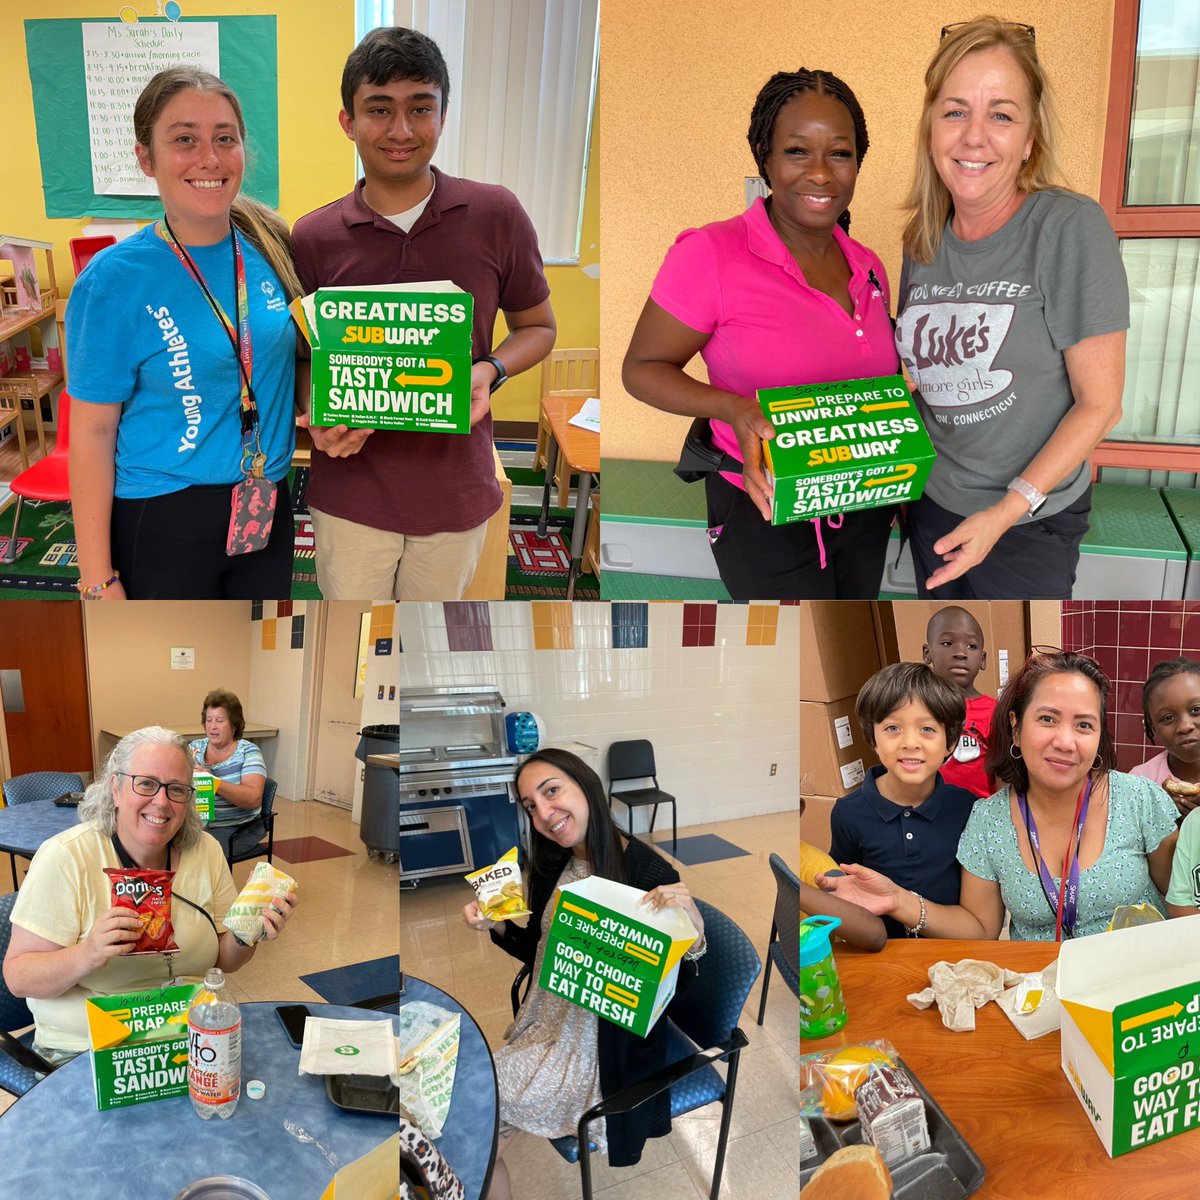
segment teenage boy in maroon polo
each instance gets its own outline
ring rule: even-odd
[[[328,599],[446,600],[459,598],[473,576],[488,520],[502,502],[493,467],[490,395],[504,380],[539,363],[553,347],[556,328],[534,228],[515,197],[502,187],[453,178],[429,165],[443,129],[450,85],[445,61],[433,40],[413,30],[387,26],[368,33],[347,59],[342,82],[341,127],[357,146],[365,177],[350,194],[299,219],[292,234],[297,270],[306,292],[324,286],[450,280],[474,296],[471,434],[466,435],[312,428],[314,452],[308,494],[315,529],[318,584]],[[497,311],[504,311],[509,335],[492,349]]]

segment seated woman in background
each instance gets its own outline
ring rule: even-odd
[[[1163,912],[1177,836],[1175,808],[1164,791],[1147,780],[1116,772],[1116,749],[1106,723],[1110,683],[1094,660],[1074,652],[1034,652],[1004,690],[993,715],[987,772],[1007,785],[993,796],[976,802],[957,848],[963,875],[959,905],[938,905],[896,885],[885,875],[845,863],[846,877],[818,876],[817,884],[880,915],[891,914],[916,934],[947,938],[998,938],[1008,909],[1013,940],[1060,940],[1105,931],[1117,906],[1147,903]]]
[[[254,823],[260,815],[267,770],[260,750],[254,743],[241,738],[245,728],[242,706],[236,695],[218,688],[205,697],[202,707],[202,719],[207,736],[190,742],[189,748],[198,768],[214,776],[216,789],[213,814],[206,828],[227,854],[257,845],[263,834],[262,826]]]
[[[581,760],[567,751],[550,748],[536,752],[518,768],[516,784],[519,801],[529,816],[531,853],[526,888],[531,915],[525,928],[505,920],[499,930],[474,901],[463,908],[463,920],[532,969],[534,981],[539,977],[556,887],[595,875],[646,891],[642,902],[656,910],[674,905],[684,909],[699,935],[681,964],[676,999],[687,991],[706,947],[703,918],[674,867],[643,842],[627,838],[613,822],[601,779]],[[575,1134],[581,1114],[609,1095],[667,1065],[668,1021],[661,1021],[643,1038],[538,986],[531,986],[503,1045],[494,1053],[501,1117],[499,1150],[487,1200],[511,1200],[509,1173],[502,1157],[519,1129],[547,1138]],[[665,1092],[627,1113],[615,1114],[589,1126],[589,1137],[616,1167],[637,1163],[647,1138],[665,1135],[671,1129],[669,1098]]]
[[[2,969],[10,991],[27,999],[36,1023],[34,1050],[53,1063],[62,1062],[89,1048],[84,999],[159,988],[172,981],[201,979],[211,966],[233,973],[254,957],[256,947],[243,945],[221,923],[238,893],[219,845],[204,834],[193,804],[191,765],[182,736],[159,727],[147,727],[122,737],[78,808],[79,824],[45,841],[35,855],[12,912],[12,936]],[[113,906],[107,867],[173,871],[171,918],[179,953],[130,955],[143,929],[133,909]],[[264,939],[275,939],[293,912],[295,896],[274,903],[264,911]]]

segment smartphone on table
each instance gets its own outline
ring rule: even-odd
[[[306,1005],[299,1004],[277,1006],[276,1014],[292,1045],[298,1049],[302,1047],[305,1026],[309,1011]]]

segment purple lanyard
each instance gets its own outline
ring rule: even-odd
[[[1071,860],[1068,874],[1064,861],[1064,887],[1061,896],[1048,869],[1041,852],[1040,841],[1035,822],[1024,793],[1017,793],[1017,800],[1037,862],[1042,887],[1048,903],[1056,916],[1056,941],[1073,936],[1077,915],[1079,874],[1079,853],[1090,800],[1091,779],[1089,775],[1077,805],[1075,853]],[[1069,842],[1066,853],[1070,854]]]

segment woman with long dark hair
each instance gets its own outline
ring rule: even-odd
[[[500,925],[481,915],[475,901],[463,908],[464,921],[477,931],[488,931],[496,944],[532,969],[534,981],[539,977],[555,888],[595,875],[644,890],[643,903],[655,910],[674,905],[684,909],[699,934],[681,963],[677,994],[685,993],[705,949],[703,918],[675,869],[646,844],[625,835],[614,825],[601,780],[582,760],[567,751],[549,747],[534,754],[521,765],[516,776],[517,796],[529,819],[531,852],[525,888],[531,915],[524,929],[507,920]],[[609,1095],[667,1064],[666,1022],[660,1020],[644,1039],[537,986],[533,983],[495,1059],[500,1098],[502,1156],[519,1129],[545,1137],[574,1135],[582,1113]],[[665,1135],[670,1129],[669,1100],[665,1092],[630,1111],[592,1124],[589,1136],[615,1167],[638,1162],[646,1138]],[[487,1200],[508,1200],[512,1194],[506,1165],[498,1156]]]

